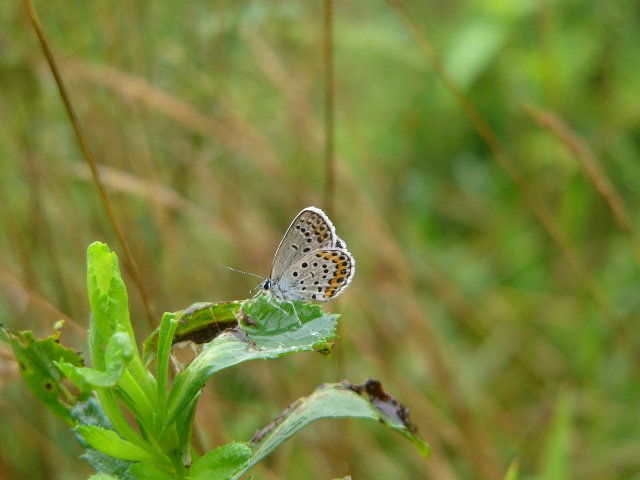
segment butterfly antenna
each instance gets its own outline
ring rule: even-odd
[[[254,276],[261,279],[262,280],[264,280],[265,279],[261,276],[254,273],[244,271],[236,269],[231,267],[226,267],[230,270],[240,273],[248,275]]]

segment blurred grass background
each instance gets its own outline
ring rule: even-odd
[[[44,29],[135,261],[154,319],[195,302],[245,298],[256,280],[227,270],[227,265],[267,276],[278,241],[294,215],[305,206],[331,207],[334,223],[357,260],[358,272],[348,292],[326,308],[343,314],[334,356],[310,354],[241,366],[216,377],[205,389],[198,411],[198,440],[207,449],[232,439],[246,440],[290,403],[323,382],[374,377],[411,408],[412,419],[435,449],[431,459],[423,461],[407,442],[376,425],[342,421],[317,424],[296,437],[253,472],[256,479],[336,477],[413,479],[502,478],[511,464],[526,479],[640,479],[640,353],[637,207],[640,201],[640,12],[637,3],[566,0],[535,2],[468,1],[336,2],[333,12],[335,151],[334,191],[327,198],[325,110],[324,1],[115,2],[111,1],[36,2]],[[126,256],[109,221],[22,3],[0,2],[0,320],[8,326],[48,335],[56,319],[68,318],[64,342],[84,350],[89,310],[85,290],[85,250],[94,239],[108,242],[124,264]],[[68,428],[39,404],[20,380],[10,349],[0,344],[0,478],[81,479],[91,474]],[[141,342],[151,329],[131,268],[125,268],[133,319]]]

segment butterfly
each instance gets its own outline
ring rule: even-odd
[[[259,285],[260,290],[271,293],[279,301],[310,301],[315,300],[325,302],[342,294],[351,282],[355,273],[355,260],[346,247],[345,242],[336,235],[334,226],[328,217],[321,209],[312,206],[304,209],[296,216],[286,232],[275,253],[270,276]]]

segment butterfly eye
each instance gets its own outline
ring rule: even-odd
[[[270,289],[271,287],[271,281],[272,280],[268,279],[263,283],[263,287],[262,287],[265,291]]]

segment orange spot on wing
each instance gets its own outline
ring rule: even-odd
[[[322,251],[317,254],[320,257],[333,262],[337,262],[338,255],[336,253],[332,252],[322,252]]]

